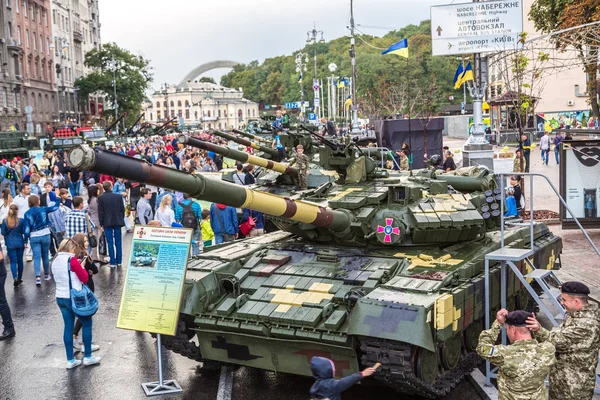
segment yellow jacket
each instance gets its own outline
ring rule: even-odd
[[[214,239],[214,235],[213,231],[211,227],[210,220],[206,219],[208,220],[202,220],[200,224],[201,229],[202,239],[204,241],[212,240]]]

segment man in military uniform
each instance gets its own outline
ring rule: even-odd
[[[534,315],[527,319],[527,327],[533,332],[536,339],[541,342],[554,344],[556,351],[556,363],[550,370],[550,400],[579,400],[592,399],[596,376],[595,372],[598,361],[598,352],[600,348],[600,317],[598,305],[588,300],[589,288],[581,282],[565,282],[561,288],[561,303],[566,309],[567,317],[563,324],[549,331],[540,326]]]
[[[303,145],[298,145],[296,148],[296,155],[295,159],[296,159],[294,167],[299,170],[298,179],[299,185],[302,190],[307,189],[307,175],[309,166],[309,162],[308,158],[304,153]]]
[[[476,350],[479,355],[499,367],[498,380],[499,399],[524,400],[546,400],[546,394],[545,379],[551,367],[555,362],[555,349],[551,342],[539,343],[534,339],[526,326],[526,320],[531,314],[524,311],[514,311],[509,313],[506,309],[501,309],[497,314],[496,319],[490,329],[482,332],[479,338],[479,342]],[[506,323],[506,332],[510,345],[495,345],[504,323]]]

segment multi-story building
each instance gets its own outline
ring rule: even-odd
[[[185,125],[194,125],[208,129],[237,129],[242,125],[246,125],[249,119],[258,117],[258,104],[244,98],[242,89],[228,88],[208,82],[188,82],[181,85],[172,85],[166,84],[159,90],[153,93],[151,101],[144,104],[145,120],[149,122],[158,123],[166,121],[171,118],[177,117],[176,121]]]
[[[560,74],[556,73],[546,73],[538,86],[542,88],[535,110],[537,114],[544,114],[547,119],[556,118],[560,116],[571,116],[589,110],[586,93],[587,78],[581,66],[569,69],[561,70]],[[508,91],[505,81],[507,75],[500,73],[500,68],[507,68],[503,65],[495,65],[492,58],[489,77],[488,98],[495,99]],[[528,35],[528,39],[534,39],[542,34],[535,29],[533,21],[529,17],[529,13],[534,0],[523,0],[523,29]],[[551,47],[548,43],[540,41],[539,48],[544,49]]]
[[[97,0],[52,0],[51,10],[52,14],[53,47],[56,63],[55,73],[59,95],[59,100],[56,106],[59,113],[59,120],[64,121],[68,119],[80,122],[82,114],[91,112],[95,114],[98,112],[98,100],[95,95],[91,101],[80,101],[78,91],[74,84],[76,80],[90,71],[84,66],[85,54],[94,48],[100,48],[100,27]]]
[[[0,97],[2,104],[1,118],[2,128],[6,128],[6,124],[12,125],[19,124],[19,128],[41,133],[47,123],[53,121],[55,114],[55,89],[53,57],[50,47],[51,41],[51,26],[49,18],[50,8],[49,0],[4,0],[1,7],[0,20],[2,24],[1,53],[2,58],[0,79],[2,90]],[[30,111],[31,117],[26,116]]]

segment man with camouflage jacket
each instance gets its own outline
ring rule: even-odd
[[[555,362],[555,348],[551,342],[539,343],[531,337],[530,331],[525,327],[527,318],[532,315],[524,311],[509,312],[503,309],[497,312],[496,320],[490,329],[482,332],[479,338],[479,343],[476,350],[479,355],[499,367],[498,380],[499,400],[546,400],[546,394],[545,379],[551,367]],[[511,345],[495,345],[502,327],[506,321],[506,332]]]
[[[592,399],[596,376],[595,372],[598,360],[598,352],[600,348],[600,316],[597,304],[589,302],[588,297],[590,291],[587,286],[579,282],[565,282],[561,288],[561,301],[567,312],[567,318],[563,324],[549,331],[540,326],[534,316],[527,319],[527,327],[534,332],[535,337],[539,342],[551,343],[555,345],[557,362],[551,369],[549,379],[550,383],[549,390],[551,400],[581,400]]]

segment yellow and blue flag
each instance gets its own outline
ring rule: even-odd
[[[337,88],[342,88],[346,87],[348,83],[346,78],[344,77],[342,77],[337,84]]]
[[[464,68],[462,63],[460,63],[455,74],[454,81],[453,80],[454,85],[454,89],[459,89],[461,85],[461,84],[460,80],[464,72]]]
[[[408,41],[405,37],[403,40],[392,45],[387,49],[381,53],[382,55],[389,54],[395,54],[402,57],[407,58],[409,57],[408,48]]]
[[[300,74],[298,78],[298,83],[302,83],[302,74]]]
[[[345,105],[345,109],[347,110],[351,108],[353,101],[352,103],[352,98],[353,97],[349,96],[348,97],[344,104]]]
[[[472,66],[470,62],[469,62],[466,67],[462,75],[459,80],[460,84],[459,86],[469,81],[474,81],[474,76]]]

